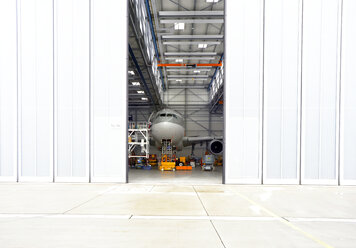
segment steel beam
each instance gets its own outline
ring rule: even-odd
[[[213,56],[217,55],[217,52],[165,52],[164,55],[167,56]]]
[[[169,24],[182,23],[186,23],[193,24],[191,23],[198,24],[207,24],[209,23],[220,24],[224,23],[224,19],[166,19],[162,20],[161,18],[160,23],[163,24]]]
[[[162,35],[162,39],[166,39],[166,40],[170,39],[177,40],[183,40],[188,39],[195,40],[193,39],[206,40],[210,39],[217,40],[222,40],[224,37],[224,35]]]
[[[210,69],[206,69],[196,68],[192,69],[182,68],[179,69],[179,68],[175,69],[167,69],[167,72],[195,72],[193,71],[208,72],[212,70]]]
[[[191,75],[168,75],[168,78],[209,78],[209,75],[198,75],[195,74]]]
[[[186,81],[200,81],[198,80],[204,81],[210,79],[208,78],[179,78],[175,77],[177,78],[169,78],[166,80],[173,81],[179,80]]]
[[[197,16],[202,17],[212,17],[210,16],[219,17],[223,17],[224,15],[224,11],[159,11],[159,16],[162,17],[193,17]]]
[[[204,44],[202,43],[209,45],[219,45],[222,43],[219,41],[167,41],[163,42],[163,45],[195,45]]]
[[[190,60],[213,60],[217,58],[215,57],[167,57],[164,59],[169,60],[175,60],[179,59]]]

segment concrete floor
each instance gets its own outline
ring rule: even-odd
[[[0,248],[41,247],[45,248],[56,247],[74,248],[141,247],[175,247],[179,248],[188,247],[218,248],[223,247],[312,247],[356,247],[356,187],[296,186],[189,185],[141,184],[62,184],[58,183],[44,184],[2,184],[0,186]]]
[[[212,171],[202,171],[200,166],[194,168],[190,171],[160,171],[157,167],[153,167],[149,170],[130,168],[129,173],[129,183],[150,183],[154,184],[157,183],[167,183],[171,184],[174,183],[197,184],[222,184],[222,167],[217,167]]]

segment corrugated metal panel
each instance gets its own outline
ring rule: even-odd
[[[337,169],[338,159],[337,153],[338,151],[338,132],[337,128],[338,122],[338,58],[339,46],[338,42],[339,26],[339,0],[320,0],[314,1],[304,0],[303,27],[302,95],[302,161],[302,183],[331,184],[337,184],[338,173]]]
[[[55,181],[89,181],[89,1],[85,0],[55,0],[55,44],[54,48],[55,64],[54,78],[55,88],[55,176]]]
[[[126,182],[127,140],[127,70],[126,66],[127,62],[127,1],[105,0],[93,0],[91,11],[91,42],[92,46],[91,53],[91,88],[92,96],[91,100],[92,112],[92,166],[91,164],[92,181],[97,181]]]
[[[19,2],[19,91],[20,104],[19,108],[20,114],[20,130],[21,148],[19,152],[21,157],[20,176],[20,181],[53,181],[53,163],[53,14],[52,0],[24,0]]]
[[[16,1],[0,1],[0,34],[1,38],[0,45],[0,181],[17,181],[17,54],[17,43],[16,38],[17,34],[16,25]]]
[[[226,112],[225,117],[226,121],[225,144],[226,149],[225,158],[225,179],[226,183],[261,183],[262,147],[262,74],[263,50],[263,0],[242,0],[240,1],[229,1],[226,5],[226,55],[225,59],[226,63],[226,93],[225,97],[226,107]]]
[[[341,184],[349,184],[356,185],[356,128],[356,69],[356,46],[355,48],[356,40],[356,31],[355,27],[356,19],[355,12],[356,14],[356,1],[352,0],[343,0],[342,41],[341,82],[341,125],[340,152]]]
[[[299,120],[299,108],[301,72],[301,20],[301,0],[294,0],[286,2],[282,0],[265,0],[265,38],[264,51],[265,55],[264,68],[264,149],[263,157],[264,183],[299,183]]]

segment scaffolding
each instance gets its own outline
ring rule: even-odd
[[[172,143],[170,139],[162,139],[162,144],[161,155],[162,157],[166,156],[167,157],[167,161],[171,161],[173,156]]]
[[[129,122],[128,135],[128,150],[129,158],[144,158],[148,159],[149,157],[150,138],[149,137],[149,126],[147,122],[143,122],[137,123],[133,122]],[[135,148],[137,147],[140,146],[141,150],[141,154],[136,155],[134,152]]]
[[[172,170],[175,171],[175,160],[173,156],[173,150],[172,143],[170,139],[162,139],[161,142],[162,146],[161,151],[161,162],[159,168],[162,171],[168,170]]]

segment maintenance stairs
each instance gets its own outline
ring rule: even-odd
[[[162,139],[161,144],[162,144],[161,153],[161,163],[159,167],[160,170],[162,171],[171,170],[175,171],[175,164],[176,166],[175,160],[173,154],[173,150],[172,143],[171,139]]]

